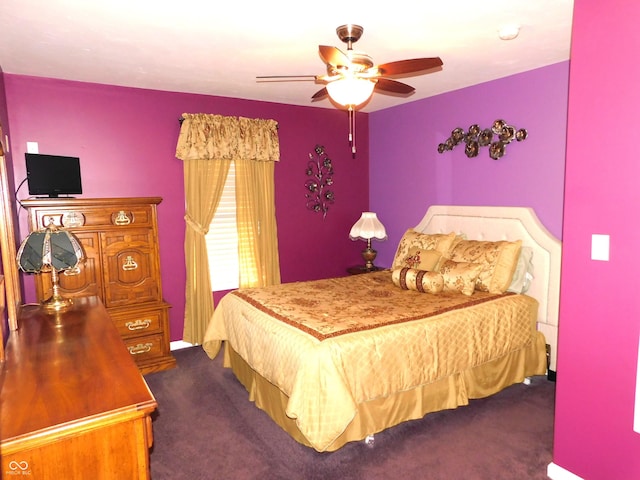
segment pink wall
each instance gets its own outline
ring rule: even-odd
[[[173,305],[170,315],[172,341],[181,339],[184,309],[184,197],[182,163],[174,157],[179,127],[178,119],[182,113],[210,113],[257,118],[272,118],[279,122],[281,160],[276,169],[276,207],[282,280],[289,281],[344,275],[346,267],[359,262],[360,243],[348,239],[349,228],[368,206],[368,125],[364,114],[360,115],[358,126],[358,156],[353,160],[347,142],[347,113],[333,109],[293,106],[200,95],[129,88],[4,74],[16,184],[25,178],[24,154],[27,140],[38,142],[40,153],[80,156],[85,197],[161,196],[164,200],[158,208],[163,288],[166,300]],[[305,209],[305,173],[308,156],[316,144],[323,144],[334,162],[336,203],[331,207],[326,218]],[[34,301],[33,283],[30,277],[25,279],[26,301]],[[26,214],[23,209],[19,215],[22,237],[26,231]],[[28,198],[26,183],[18,192],[18,199]]]
[[[369,115],[371,160],[370,205],[388,229],[389,241],[377,244],[381,265],[390,265],[399,239],[406,229],[417,224],[431,204],[528,206],[534,208],[543,223],[556,237],[561,237],[567,108],[568,61],[373,113]],[[487,148],[482,148],[478,157],[470,159],[464,154],[464,144],[440,155],[436,147],[447,138],[455,127],[466,129],[473,124],[478,124],[483,128],[490,127],[495,119],[503,119],[518,128],[526,128],[530,136],[522,142],[514,142],[508,146],[506,156],[496,161],[488,156]]]
[[[559,346],[554,448],[554,463],[584,479],[640,479],[640,435],[633,431],[633,409],[640,320],[640,299],[638,292],[636,274],[640,269],[640,229],[634,224],[639,215],[640,195],[640,162],[634,148],[635,132],[640,131],[640,92],[640,65],[637,61],[640,44],[640,33],[637,22],[640,17],[640,2],[616,2],[615,6],[596,0],[580,0],[575,3],[571,56],[564,226],[564,249],[562,271]],[[610,262],[590,260],[591,234],[610,234]]]

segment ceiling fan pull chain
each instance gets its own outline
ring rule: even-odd
[[[350,144],[353,156],[355,157],[356,152],[355,133],[355,111],[352,106],[348,106],[349,126],[349,144]]]
[[[355,159],[356,151],[356,111],[352,109],[352,154]]]

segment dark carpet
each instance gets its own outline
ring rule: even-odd
[[[294,441],[264,413],[248,400],[248,393],[228,369],[222,368],[222,354],[211,361],[199,346],[174,352],[179,366],[175,369],[146,375],[146,379],[158,402],[158,409],[153,418],[154,442],[150,457],[152,480],[201,479],[305,479],[361,479],[498,480],[547,479],[546,468],[552,460],[552,451],[555,385],[544,377],[533,377],[531,385],[517,384],[489,398],[471,401],[470,405],[447,411],[429,414],[421,420],[406,422],[376,435],[373,448],[361,442],[353,442],[332,453],[319,453]]]

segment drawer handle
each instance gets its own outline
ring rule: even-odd
[[[146,353],[150,351],[154,343],[150,343],[148,342],[143,344],[138,344],[134,346],[128,346],[129,353],[132,355],[136,355]]]
[[[65,270],[63,273],[64,276],[76,276],[80,274],[81,272],[80,268],[81,267],[77,266],[73,268],[68,270]]]
[[[130,331],[141,330],[149,328],[151,324],[151,320],[147,319],[144,320],[138,319],[134,322],[130,321],[125,323],[125,325]]]
[[[131,220],[125,212],[125,211],[122,210],[118,212],[114,221],[115,225],[121,226],[125,225],[129,225],[131,222]]]
[[[138,268],[138,264],[135,262],[131,256],[127,256],[123,265],[122,264],[122,269],[125,271],[130,271],[135,270]]]
[[[68,211],[62,215],[61,224],[66,228],[74,228],[83,227],[85,224],[85,219],[84,215],[80,212],[74,211]]]
[[[51,215],[43,215],[42,220],[43,227],[46,227],[52,224],[58,227],[62,227],[62,214],[53,214]]]

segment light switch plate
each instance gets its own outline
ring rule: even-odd
[[[594,260],[605,261],[609,261],[610,239],[610,235],[594,234],[592,235],[591,252],[591,259]]]
[[[29,142],[28,140],[27,145],[27,153],[38,154],[39,152],[38,142]]]

